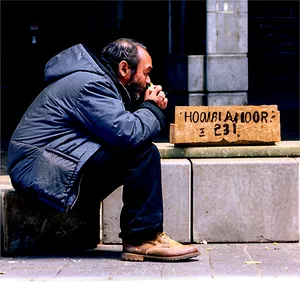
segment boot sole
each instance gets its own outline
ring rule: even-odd
[[[189,253],[189,254],[175,256],[165,257],[161,256],[145,255],[130,253],[125,253],[127,252],[122,253],[122,260],[129,261],[143,261],[147,260],[152,261],[181,261],[196,257],[200,255],[200,254],[199,250],[198,252]]]

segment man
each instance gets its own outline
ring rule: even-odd
[[[158,148],[151,142],[164,126],[164,116],[162,110],[166,108],[168,100],[159,85],[146,89],[151,84],[149,75],[152,68],[152,60],[145,46],[133,40],[122,38],[108,44],[103,50],[98,59],[81,44],[69,48],[50,59],[45,68],[45,78],[47,85],[27,110],[13,134],[9,145],[8,156],[8,167],[13,186],[18,191],[36,196],[41,200],[62,212],[68,212],[78,201],[85,207],[101,201],[118,187],[123,185],[123,206],[120,219],[120,236],[123,241],[122,259],[127,260],[155,259],[164,261],[188,259],[200,255],[199,251],[193,245],[183,245],[169,238],[163,231],[163,212],[160,158]]]

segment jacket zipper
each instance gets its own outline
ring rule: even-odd
[[[79,182],[78,191],[76,198],[74,199],[73,204],[68,206],[66,210],[66,215],[71,209],[72,211],[72,209],[76,203],[78,198],[79,198],[81,185],[82,180],[83,176],[82,174]]]

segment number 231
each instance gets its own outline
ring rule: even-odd
[[[220,125],[222,124],[215,124],[214,129],[214,135],[217,136],[221,136],[222,134],[222,126],[223,128],[223,135],[228,135],[231,131],[232,130],[233,134],[236,134],[236,124],[234,123],[232,124],[232,128],[231,130],[230,125],[228,124],[223,124],[223,126]]]

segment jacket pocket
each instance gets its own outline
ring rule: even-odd
[[[79,160],[73,157],[67,155],[55,149],[51,148],[46,148],[40,155],[36,163],[36,178],[35,185],[34,189],[40,194],[53,201],[61,205],[66,206],[69,197],[75,181],[77,176],[76,172],[76,168],[78,164]]]

